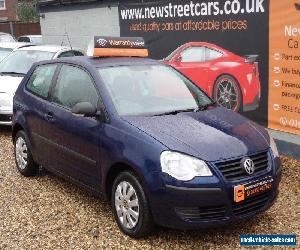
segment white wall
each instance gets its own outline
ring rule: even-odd
[[[72,46],[81,48],[86,51],[89,42],[94,35],[115,36],[120,36],[120,32],[118,12],[118,7],[107,7],[107,5],[95,5],[91,4],[91,5],[80,6],[80,9],[77,5],[71,6],[59,7],[43,10],[42,8],[41,12],[44,16],[40,20],[44,44],[53,44],[69,46],[68,39],[65,33],[68,32]]]

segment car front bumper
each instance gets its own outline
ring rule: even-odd
[[[12,124],[13,106],[13,94],[9,93],[0,93],[0,125],[6,125],[11,126]]]
[[[185,187],[179,187],[170,185],[166,185],[165,190],[156,195],[154,199],[151,200],[152,208],[152,213],[156,224],[167,227],[178,229],[197,229],[224,226],[235,223],[239,221],[254,217],[256,215],[265,211],[271,207],[275,201],[278,195],[278,189],[281,178],[281,170],[275,174],[271,174],[274,180],[272,189],[266,192],[256,195],[238,203],[233,202],[233,186],[237,185],[237,183],[233,184],[220,185],[215,187],[199,187],[195,188]],[[264,178],[271,175],[270,173],[266,173],[258,178]]]
[[[7,126],[11,126],[12,124],[12,120],[13,112],[11,111],[1,111],[0,109],[0,126],[2,125]]]

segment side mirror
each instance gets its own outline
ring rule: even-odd
[[[72,113],[76,115],[79,115],[87,117],[96,117],[98,112],[97,113],[97,108],[92,104],[88,102],[80,102],[82,103],[77,103],[72,109]]]

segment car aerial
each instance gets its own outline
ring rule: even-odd
[[[75,49],[68,47],[56,46],[52,46],[34,46],[22,48],[18,49],[14,51],[0,63],[0,125],[11,125],[12,114],[13,108],[13,96],[18,86],[27,72],[29,70],[33,63],[44,60],[55,59],[55,58],[75,56],[81,56],[85,54],[79,49]]]
[[[1,42],[0,45],[0,62],[5,58],[12,52],[17,49],[24,47],[27,47],[35,45],[30,43],[14,42]]]
[[[7,33],[0,32],[0,42],[16,42],[15,38],[11,35]]]
[[[202,42],[191,42],[183,45],[178,48],[162,61],[174,67],[192,80],[203,90],[219,104],[234,111],[252,111],[258,109],[261,96],[261,92],[259,76],[258,63],[255,62],[258,56],[256,55],[250,55],[243,57],[237,55],[214,44]]]
[[[273,204],[277,196],[281,173],[280,158],[274,141],[265,129],[237,113],[218,105],[191,81],[171,66],[146,58],[137,58],[145,56],[143,49],[144,44],[140,38],[96,38],[94,57],[81,57],[65,58],[35,63],[18,88],[14,97],[14,108],[12,138],[17,169],[23,176],[32,176],[36,174],[40,166],[85,188],[111,202],[112,210],[117,223],[122,232],[132,237],[142,237],[150,233],[154,225],[158,225],[181,229],[193,229],[219,226],[249,219],[266,210]],[[136,44],[128,48],[127,44]],[[127,57],[131,53],[135,56]]]
[[[18,42],[25,42],[37,44],[42,44],[43,42],[43,40],[42,35],[23,35],[25,36],[21,36],[18,38]]]

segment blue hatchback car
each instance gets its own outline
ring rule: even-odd
[[[273,140],[265,129],[242,116],[217,105],[202,91],[188,79],[171,67],[156,61],[144,58],[115,57],[105,58],[77,57],[41,62],[34,65],[21,83],[14,97],[13,136],[16,165],[21,174],[28,176],[36,175],[39,165],[111,201],[113,213],[119,227],[126,234],[133,237],[141,237],[147,235],[155,225],[159,225],[182,229],[193,229],[219,226],[250,218],[268,209],[273,203],[278,193],[278,187],[281,177],[280,161],[276,146]]]

